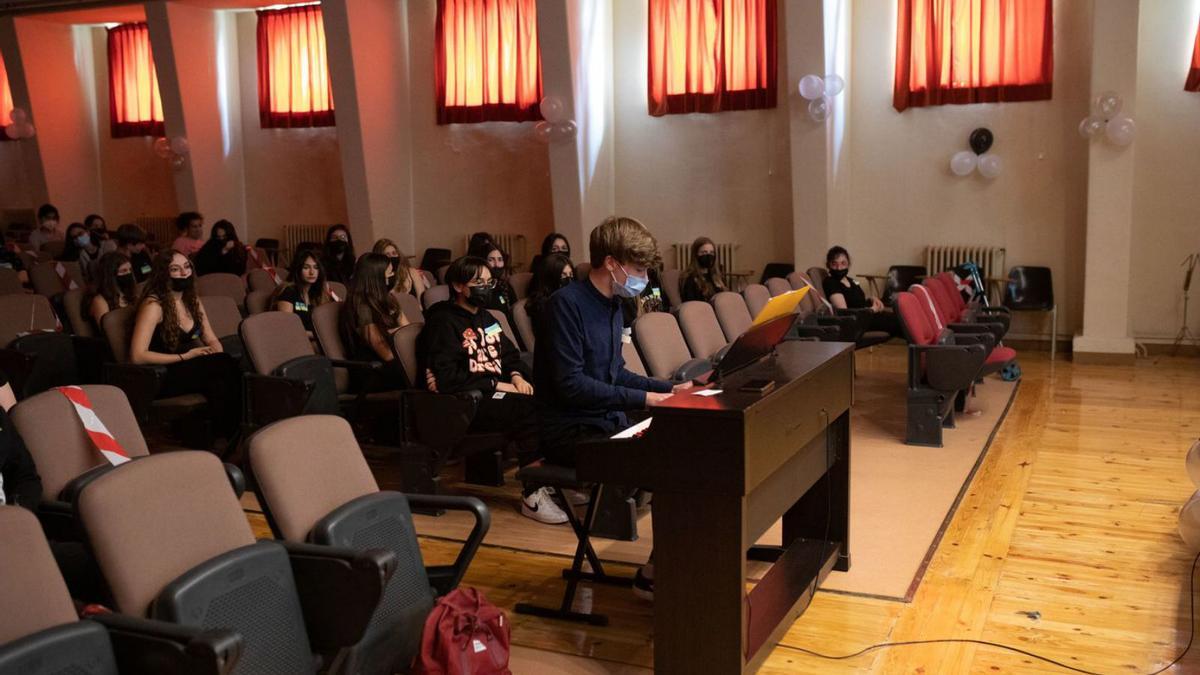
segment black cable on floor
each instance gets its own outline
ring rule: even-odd
[[[993,647],[1027,656],[1068,670],[1086,675],[1104,675],[1097,672],[1075,667],[1061,662],[1020,648],[984,640],[965,638],[945,638],[937,639],[904,641],[873,644],[854,653],[845,655],[830,655],[803,648],[779,643],[779,647],[819,658],[831,660],[848,660],[876,650],[894,647],[918,645],[964,643]],[[1195,637],[1195,574],[1197,565],[1200,561],[1200,553],[1193,560],[1189,585],[1189,641],[1180,654],[1168,664],[1147,675],[1158,675],[1164,672],[1182,660],[1192,647]]]

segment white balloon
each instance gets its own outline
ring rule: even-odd
[[[1197,440],[1191,447],[1187,453],[1185,462],[1188,475],[1195,486],[1200,488],[1200,440]]]
[[[20,108],[15,107],[11,110],[10,115],[11,121],[19,125],[27,121],[28,117],[27,112]]]
[[[153,149],[157,156],[162,159],[169,159],[172,153],[170,141],[165,137],[160,137],[154,140]]]
[[[1001,158],[994,154],[988,153],[978,157],[977,164],[980,174],[989,179],[996,178],[1002,171],[1003,166]]]
[[[952,172],[958,176],[966,176],[976,169],[977,163],[977,157],[972,151],[961,151],[954,154],[951,159],[950,166]]]
[[[822,97],[810,101],[808,108],[809,115],[812,120],[819,123],[826,121],[830,115],[831,109],[831,103],[828,98]]]
[[[827,97],[833,97],[838,95],[844,90],[845,84],[845,79],[836,74],[826,74],[824,81],[824,95]]]
[[[562,122],[568,119],[565,105],[562,99],[556,96],[545,96],[540,103],[539,109],[544,119],[552,124]]]
[[[803,77],[799,83],[799,94],[806,99],[813,100],[820,98],[825,93],[825,84],[820,76],[810,74]]]
[[[188,154],[190,149],[190,145],[186,137],[178,136],[170,139],[170,148],[175,154],[183,156]]]
[[[171,157],[170,162],[171,166],[176,169],[182,169],[186,162],[186,156],[176,154]]]
[[[20,138],[19,131],[20,133],[20,126],[14,122],[4,126],[4,132],[7,137],[11,139],[16,139]]]
[[[1103,131],[1105,127],[1105,120],[1098,116],[1092,115],[1083,119],[1078,127],[1080,135],[1085,138],[1090,139],[1095,137]]]
[[[1106,135],[1109,141],[1118,146],[1128,146],[1134,139],[1136,131],[1136,126],[1133,119],[1128,117],[1123,116],[1110,119],[1106,126]]]
[[[557,143],[572,141],[575,137],[577,132],[577,124],[572,120],[567,120],[553,125],[551,132],[551,140]]]
[[[1123,104],[1122,98],[1114,91],[1106,91],[1098,95],[1094,103],[1094,108],[1097,113],[1105,119],[1111,119],[1119,113]]]
[[[1194,493],[1182,507],[1179,514],[1178,532],[1190,551],[1195,552],[1200,551],[1200,504],[1199,493]]]
[[[543,143],[547,143],[551,140],[552,134],[552,129],[553,125],[547,121],[543,120],[536,123],[534,127],[534,135],[535,139]]]
[[[26,122],[20,126],[19,133],[20,138],[32,138],[36,132],[34,127],[32,123]]]

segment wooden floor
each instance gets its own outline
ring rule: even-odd
[[[1200,433],[1200,359],[1141,358],[1135,366],[1079,366],[1063,360],[1051,365],[1046,353],[1022,354],[1024,379],[1015,403],[951,524],[911,604],[822,592],[787,634],[782,644],[841,655],[877,642],[959,638],[993,641],[1032,651],[1084,669],[1106,673],[1149,673],[1173,659],[1188,639],[1188,586],[1192,559],[1175,532],[1178,508],[1194,491],[1184,471],[1184,451]],[[528,647],[584,656],[613,664],[652,665],[652,607],[625,590],[603,587],[581,596],[613,619],[610,628],[592,628],[512,614],[513,642]],[[842,661],[819,659],[779,646],[760,673],[1062,673],[1060,668],[991,647],[941,644],[889,648]],[[553,603],[560,596],[563,559],[483,546],[465,580],[505,609],[531,598]],[[860,356],[858,368],[893,367],[903,349],[888,346]],[[429,561],[451,560],[455,546],[427,538],[422,543]],[[1200,653],[1194,653],[1169,672],[1200,673]]]

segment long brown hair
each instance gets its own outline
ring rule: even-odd
[[[386,238],[381,238],[373,244],[372,253],[384,255],[388,247],[394,248],[399,256],[394,270],[395,274],[395,280],[391,291],[405,293],[410,289],[412,282],[410,274],[410,265],[407,258],[402,249],[391,240]]]
[[[170,268],[174,256],[178,255],[186,260],[186,256],[172,249],[167,249],[156,255],[152,264],[152,269],[144,287],[139,306],[151,300],[160,303],[162,314],[162,328],[161,335],[166,346],[173,350],[179,347],[182,334],[179,318],[176,312],[176,306],[172,299]],[[195,323],[203,321],[204,315],[194,280],[191,287],[182,293],[182,298],[185,309]],[[195,279],[195,269],[191,275]]]
[[[372,322],[385,330],[392,330],[400,325],[401,310],[398,301],[392,295],[386,281],[386,274],[392,260],[382,254],[366,253],[359,258],[356,264],[351,288],[341,315],[343,333],[347,336],[355,335],[358,329],[357,320],[360,312],[369,313]]]
[[[97,263],[96,275],[94,280],[95,290],[94,296],[101,296],[112,310],[122,307],[122,301],[126,305],[133,305],[137,300],[134,295],[134,289],[122,290],[116,281],[119,269],[123,264],[130,263],[130,259],[124,254],[117,251],[112,251],[101,256]]]
[[[307,295],[307,304],[314,308],[327,301],[332,300],[328,286],[325,269],[317,250],[309,248],[298,250],[294,255],[289,268],[288,277],[291,283],[278,285],[269,302],[272,307],[281,295],[289,286],[295,288],[301,295],[302,300]],[[303,280],[303,267],[310,258],[318,268],[318,276],[317,281],[310,285]]]
[[[691,258],[684,278],[693,279],[705,297],[709,297],[717,292],[727,290],[724,280],[724,273],[718,260],[714,255],[714,262],[712,268],[706,271],[699,266],[698,259],[699,251],[706,245],[712,245],[715,253],[716,245],[710,238],[702,236],[695,239],[691,246]]]

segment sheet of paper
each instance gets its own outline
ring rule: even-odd
[[[625,439],[632,438],[649,428],[653,418],[651,417],[642,421],[619,432],[611,437],[613,439]]]
[[[707,389],[700,391],[694,392],[694,395],[699,396],[709,397],[717,395],[723,393],[723,390],[719,389]]]

